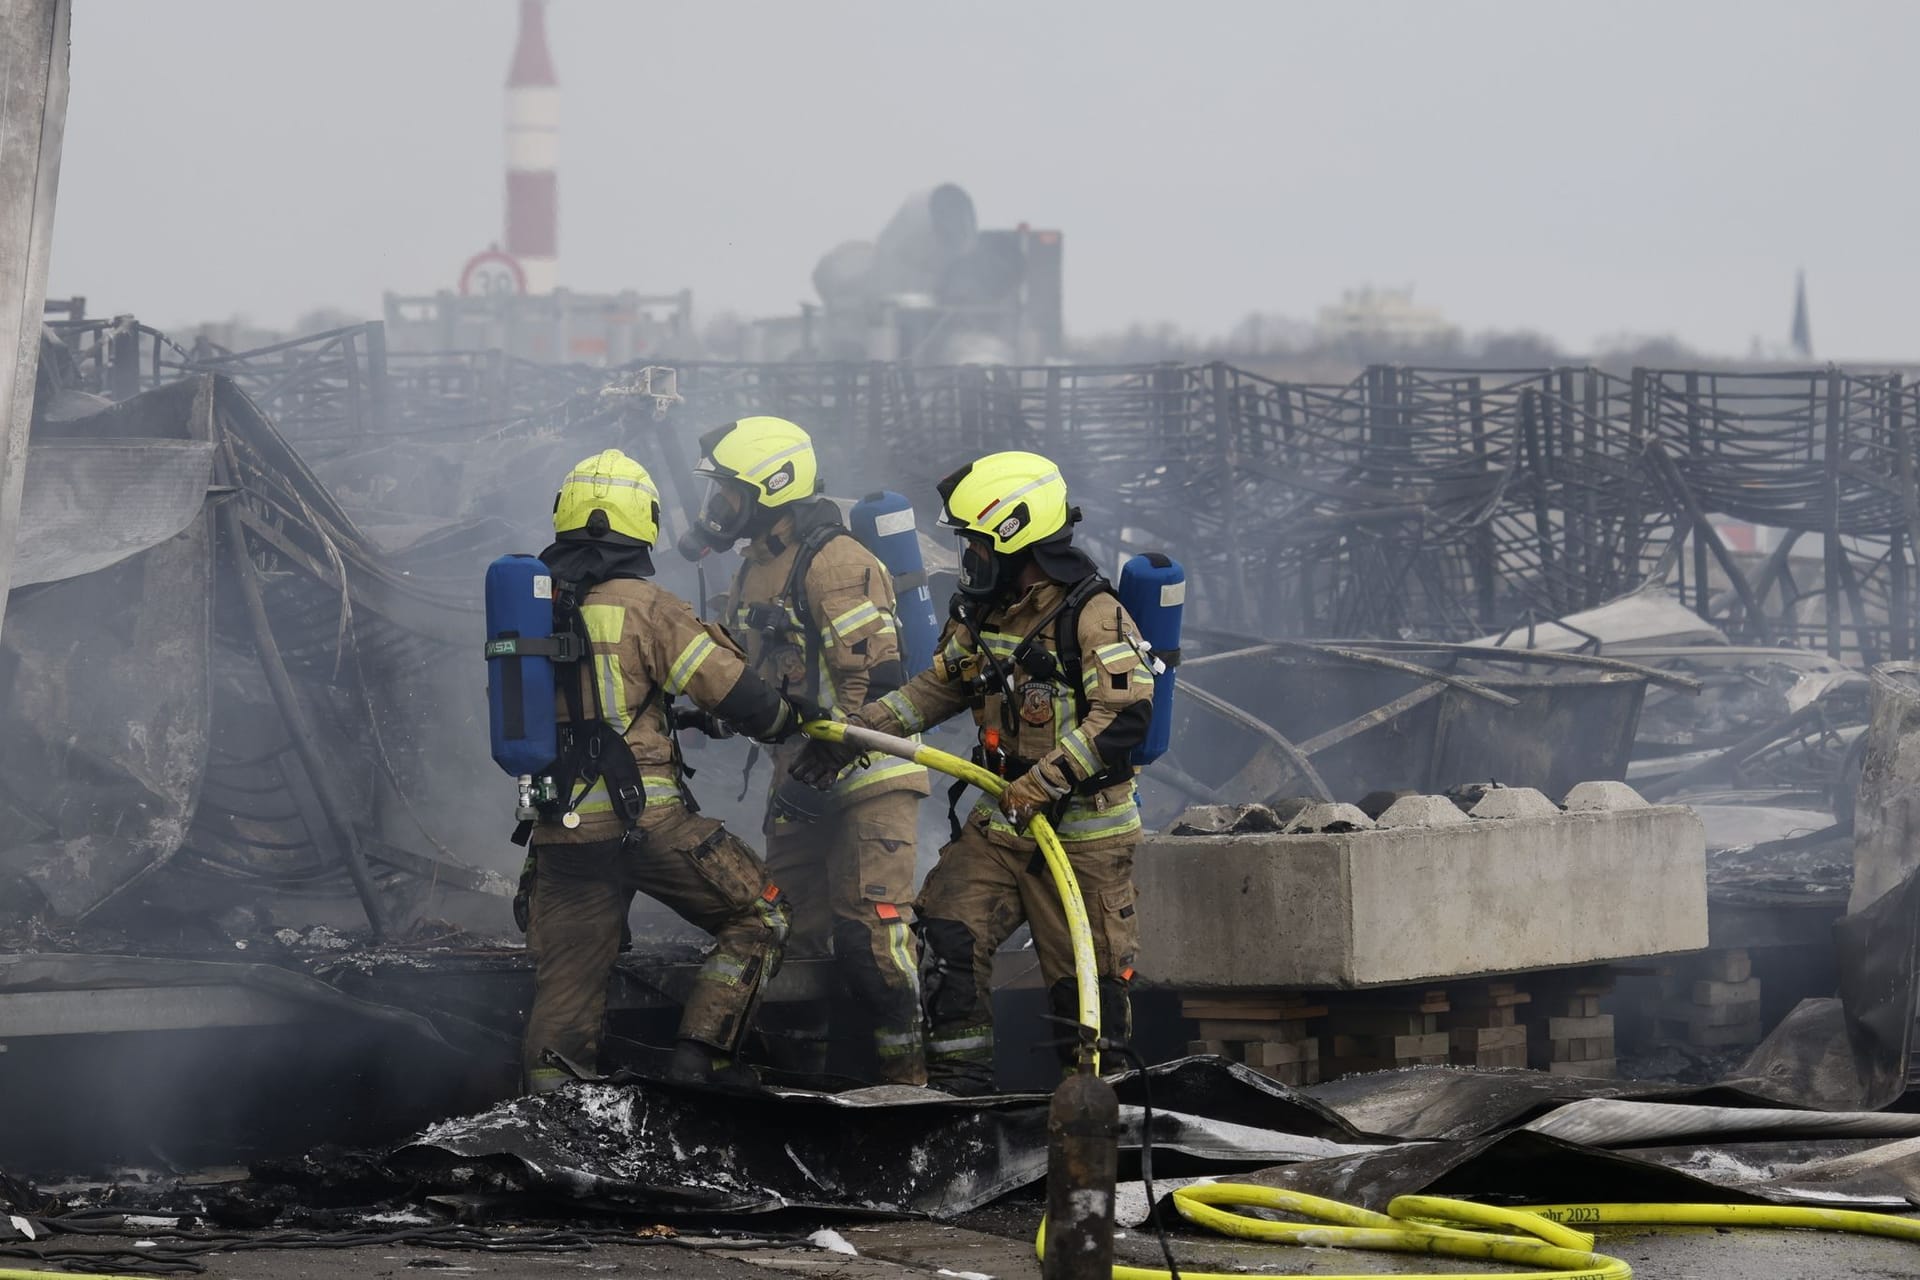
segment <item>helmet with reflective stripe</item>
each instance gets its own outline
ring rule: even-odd
[[[609,449],[575,465],[562,481],[554,502],[553,517],[555,533],[560,539],[627,539],[650,546],[659,536],[659,492],[646,468],[617,449]]]
[[[700,439],[701,457],[694,471],[710,480],[710,490],[696,519],[713,539],[730,543],[749,534],[759,521],[755,519],[757,511],[772,511],[814,496],[820,489],[817,457],[809,434],[795,423],[778,417],[756,416],[738,420],[704,434]]]
[[[1067,486],[1056,464],[1041,455],[1017,450],[988,455],[952,473],[936,486],[944,504],[939,524],[968,537],[985,540],[994,552],[1007,556],[1069,532],[1074,515],[1069,506]]]

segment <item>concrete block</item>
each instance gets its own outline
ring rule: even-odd
[[[1564,806],[1569,812],[1604,812],[1647,807],[1647,802],[1627,783],[1620,781],[1587,781],[1575,785],[1565,797]]]
[[[1742,982],[1727,982],[1707,980],[1696,981],[1692,984],[1691,993],[1692,1002],[1697,1005],[1758,1004],[1761,998],[1761,984],[1759,979],[1750,977]]]
[[[1406,827],[1430,827],[1463,824],[1469,820],[1450,800],[1442,796],[1417,795],[1399,798],[1381,814],[1375,825],[1383,829]]]
[[[1560,810],[1550,799],[1536,789],[1523,787],[1500,787],[1489,790],[1470,810],[1469,816],[1476,819],[1509,819],[1559,816]]]
[[[1614,1015],[1599,1015],[1591,1017],[1552,1017],[1547,1020],[1549,1039],[1560,1040],[1584,1037],[1611,1036],[1615,1029]]]
[[[1701,960],[1701,975],[1708,980],[1733,983],[1744,982],[1752,976],[1751,955],[1747,948],[1730,948],[1707,953]]]
[[[1198,1037],[1206,1040],[1237,1041],[1288,1042],[1302,1041],[1309,1038],[1309,1020],[1301,1019],[1268,1021],[1246,1020],[1196,1019]]]
[[[1376,824],[1356,805],[1341,803],[1317,803],[1306,807],[1285,826],[1283,834],[1341,833],[1373,830]]]
[[[1456,1053],[1476,1054],[1516,1048],[1524,1050],[1528,1039],[1528,1028],[1516,1025],[1494,1027],[1465,1027],[1452,1029],[1449,1033],[1451,1049]]]
[[[1684,1025],[1690,1035],[1710,1029],[1742,1025],[1750,1022],[1757,1025],[1761,1016],[1761,1004],[1757,1001],[1744,1003],[1717,1005],[1704,1005],[1676,1002],[1667,1004],[1660,1010],[1659,1017],[1668,1022]]]
[[[1252,1042],[1247,1045],[1245,1062],[1256,1069],[1285,1066],[1308,1061],[1317,1061],[1320,1056],[1318,1039],[1310,1038],[1305,1040],[1289,1043],[1267,1042]]]
[[[1702,950],[1707,940],[1704,832],[1696,815],[1682,805],[1566,814],[1541,798],[1549,814],[1451,825],[1292,835],[1148,836],[1136,851],[1135,876],[1141,899],[1140,974],[1192,992],[1235,988],[1346,989],[1464,978]],[[1222,1018],[1250,1015],[1223,1007],[1206,1013]]]

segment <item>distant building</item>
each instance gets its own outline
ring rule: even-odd
[[[1361,344],[1371,347],[1424,347],[1442,344],[1457,336],[1457,331],[1437,309],[1415,304],[1412,289],[1376,289],[1370,286],[1344,292],[1341,302],[1320,308],[1314,334],[1320,344],[1328,346]]]
[[[500,350],[534,362],[614,365],[666,356],[685,357],[699,353],[690,292],[649,295],[630,290],[608,294],[559,287],[557,174],[560,89],[545,30],[546,0],[519,0],[519,25],[505,88],[505,239],[468,258],[455,288],[424,295],[387,294],[383,305],[389,349],[396,352]]]

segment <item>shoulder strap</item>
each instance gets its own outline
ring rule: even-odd
[[[853,536],[849,530],[837,522],[824,522],[805,530],[800,539],[793,564],[783,589],[783,596],[792,602],[795,611],[805,623],[803,644],[810,685],[820,669],[822,643],[818,627],[812,623],[810,604],[805,593],[806,577],[814,560],[823,549],[837,538]],[[812,695],[822,697],[822,691],[814,688]]]
[[[628,829],[636,826],[645,807],[644,786],[629,743],[604,718],[597,663],[592,660],[592,641],[578,608],[577,592],[563,586],[554,600],[555,636],[570,636],[580,669],[562,670],[559,681],[569,720],[559,728],[554,775],[564,811],[571,811],[596,781],[604,780],[616,811]],[[647,714],[661,694],[663,688],[656,682],[635,717]],[[583,693],[579,671],[584,671],[591,694],[591,707]]]
[[[1112,585],[1101,575],[1093,573],[1072,588],[1060,613],[1055,638],[1056,648],[1061,658],[1064,678],[1068,681],[1075,701],[1077,716],[1084,718],[1091,706],[1085,689],[1081,661],[1082,653],[1079,637],[1080,621],[1086,605],[1103,594],[1113,595]]]
[[[1101,575],[1094,573],[1074,584],[1053,611],[1038,622],[1012,654],[1012,661],[1034,672],[1041,660],[1034,647],[1051,623],[1054,629],[1054,662],[1060,679],[1069,686],[1075,700],[1077,715],[1084,717],[1090,707],[1082,682],[1081,651],[1078,636],[1080,618],[1086,604],[1103,593],[1112,594],[1111,584]]]

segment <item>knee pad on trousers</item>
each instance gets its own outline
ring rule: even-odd
[[[859,921],[839,920],[831,928],[836,970],[843,976],[852,997],[876,1010],[892,1012],[889,1007],[906,1002],[917,1005],[914,989],[915,976],[910,966],[911,955],[902,944],[900,957],[891,968],[883,966],[876,953],[871,929]]]
[[[935,1023],[950,1023],[970,1018],[977,1002],[977,978],[974,959],[975,935],[966,925],[956,921],[935,919],[920,922],[925,967],[924,998],[929,1020]]]

